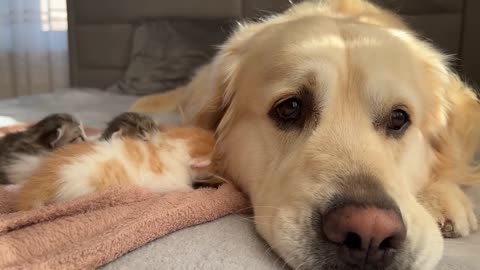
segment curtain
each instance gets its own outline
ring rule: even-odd
[[[43,93],[48,92],[68,86],[68,52],[67,23],[66,0],[0,0],[0,98]]]

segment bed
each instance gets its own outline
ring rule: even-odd
[[[284,263],[255,232],[251,219],[244,215],[231,215],[215,221],[176,232],[154,241],[138,249],[131,252],[104,266],[103,269],[155,269],[161,267],[161,269],[285,269]],[[9,125],[15,121],[26,122],[38,120],[41,116],[58,111],[74,113],[91,127],[102,128],[111,117],[125,110],[136,97],[109,93],[99,89],[72,88],[58,90],[53,93],[34,96],[29,96],[0,101],[0,125]],[[466,238],[451,240],[447,240],[445,255],[438,269],[472,270],[477,269],[480,262],[477,251],[480,247],[480,232]],[[173,114],[154,115],[157,120],[172,123],[179,121],[178,115]],[[470,192],[475,199],[480,206],[480,190]]]
[[[34,121],[49,113],[58,112],[69,112],[75,114],[88,126],[100,128],[113,116],[128,109],[129,105],[137,98],[135,83],[144,80],[126,80],[125,76],[142,70],[137,67],[133,68],[131,64],[140,49],[135,44],[140,26],[160,18],[160,28],[176,26],[180,28],[203,21],[206,27],[200,30],[209,31],[213,27],[219,27],[218,35],[208,41],[215,43],[230,33],[228,27],[234,19],[254,16],[266,11],[279,11],[289,6],[288,0],[263,0],[259,1],[247,0],[208,0],[209,5],[187,0],[167,1],[144,0],[140,1],[124,0],[106,0],[102,1],[88,0],[77,1],[68,0],[69,18],[70,70],[72,89],[58,89],[48,94],[22,97],[0,101],[0,125],[8,125],[15,121],[24,122]],[[154,241],[125,255],[101,268],[105,269],[285,269],[286,265],[255,232],[251,218],[243,215],[231,215],[215,221],[176,232]],[[438,269],[461,269],[470,270],[477,269],[480,262],[478,255],[480,248],[480,233],[475,233],[469,237],[461,239],[447,240],[445,255]],[[163,91],[166,86],[182,83],[191,70],[184,71],[183,67],[176,70],[168,70],[171,80],[148,82],[145,86],[157,85],[156,91]],[[202,57],[192,60],[190,56],[179,55],[188,63],[199,64],[213,52],[206,48],[199,53]],[[157,120],[170,123],[179,122],[178,114],[153,115]],[[480,207],[480,190],[471,190],[470,192]],[[184,38],[190,34],[180,31],[173,31]],[[452,46],[450,50],[459,49],[447,42],[446,47]],[[180,71],[185,72],[180,76],[170,74]],[[123,85],[117,83],[123,80]]]
[[[65,89],[58,89],[51,93],[31,96],[24,96],[13,99],[8,99],[0,101],[0,126],[4,126],[18,122],[30,122],[35,121],[47,114],[57,112],[62,112],[71,113],[75,115],[90,127],[98,129],[104,128],[106,123],[114,116],[127,110],[128,108],[137,97],[118,94],[108,93],[100,89],[88,88],[69,88]],[[174,123],[179,120],[177,114],[164,114],[153,116],[159,121],[167,123]]]

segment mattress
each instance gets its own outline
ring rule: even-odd
[[[226,269],[232,270],[241,269],[286,269],[285,262],[279,258],[256,233],[250,217],[241,215],[232,215],[209,223],[178,231],[150,243],[119,258],[103,267],[104,270],[123,269]],[[130,105],[136,98],[131,96],[125,96],[107,93],[92,89],[64,89],[48,94],[23,97],[0,101],[0,126],[16,122],[34,121],[50,113],[57,112],[67,112],[77,115],[86,125],[97,128],[103,128],[106,122],[116,115],[127,110]],[[479,269],[480,261],[479,253],[480,247],[480,232],[465,238],[446,240],[445,255],[437,269],[444,270],[450,269],[463,270],[470,270]],[[153,115],[156,120],[168,123],[177,123],[179,119],[175,114]],[[480,190],[469,190],[470,193],[480,207]]]

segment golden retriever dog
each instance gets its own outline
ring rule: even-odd
[[[465,236],[476,230],[478,225],[470,198],[463,192],[462,187],[480,182],[479,171],[473,161],[480,137],[480,104],[473,91],[450,70],[445,55],[421,39],[396,15],[364,0],[317,0],[294,5],[285,13],[256,22],[242,24],[223,45],[212,61],[200,69],[189,84],[174,91],[140,98],[130,110],[141,112],[159,112],[175,108],[178,102],[186,122],[216,131],[221,173],[235,182],[250,198],[254,209],[256,230],[293,269],[410,269],[427,270],[435,267],[442,255],[443,245],[442,232],[445,237]]]

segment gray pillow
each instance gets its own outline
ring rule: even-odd
[[[135,27],[130,62],[123,78],[105,90],[112,92],[130,95],[145,95],[169,90],[186,83],[191,77],[197,68],[208,61],[216,51],[216,46],[221,44],[228,37],[230,25],[226,20],[164,19],[153,21],[143,21]]]

